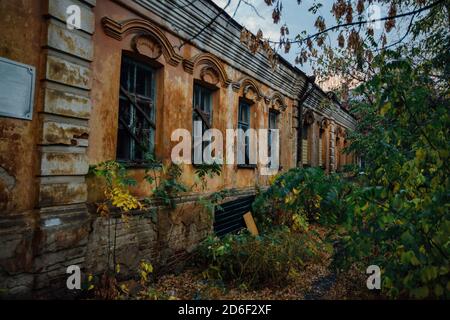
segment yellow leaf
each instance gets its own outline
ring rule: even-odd
[[[389,102],[387,102],[387,104],[386,102],[380,110],[380,114],[383,116],[388,112],[391,107],[391,103]]]

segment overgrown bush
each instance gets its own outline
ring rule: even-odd
[[[370,96],[371,100],[355,101],[354,109],[361,117],[356,130],[352,135],[351,152],[365,156],[365,175],[361,177],[362,188],[356,188],[347,201],[348,218],[340,233],[342,248],[341,254],[335,258],[341,268],[356,262],[365,267],[372,264],[380,266],[382,273],[382,292],[391,297],[426,298],[450,298],[450,263],[449,154],[450,116],[448,87],[442,90],[435,86],[436,77],[426,65],[418,67],[409,60],[393,52],[386,52],[384,59],[377,58],[376,67],[381,72],[356,90],[356,94]]]
[[[208,268],[203,272],[204,276],[210,279],[217,279],[251,288],[257,288],[269,285],[280,285],[287,282],[289,277],[303,266],[306,262],[319,259],[318,254],[325,250],[319,239],[310,234],[304,234],[292,231],[285,227],[273,230],[269,233],[255,237],[246,232],[236,235],[228,235],[221,239],[211,236],[200,245],[198,249],[200,260]]]
[[[297,229],[306,230],[309,222],[318,222],[329,225],[345,220],[346,209],[345,198],[352,190],[352,185],[348,182],[344,180],[338,175],[326,175],[322,169],[314,168],[295,168],[276,177],[267,190],[258,195],[253,205],[253,210],[259,227],[268,230],[274,226],[285,225]]]

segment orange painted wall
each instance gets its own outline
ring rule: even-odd
[[[0,116],[0,168],[5,176],[0,181],[0,215],[12,214],[33,209],[36,203],[37,191],[35,178],[38,166],[37,143],[39,128],[38,114],[40,94],[39,78],[41,51],[40,39],[43,25],[42,12],[42,1],[26,0],[22,1],[0,1],[0,57],[37,67],[35,102],[32,122]],[[15,182],[6,186],[6,181]]]
[[[90,121],[90,132],[88,155],[90,164],[94,165],[101,162],[115,159],[117,138],[120,72],[122,51],[132,51],[131,44],[133,34],[127,36],[121,41],[116,40],[105,34],[101,21],[104,16],[120,21],[136,18],[142,18],[114,3],[97,2],[95,10],[96,20],[96,32],[94,36],[95,52],[93,67],[94,78],[92,91],[93,109]],[[171,134],[175,129],[182,128],[192,131],[192,115],[193,85],[198,72],[192,75],[185,71],[181,63],[176,67],[168,64],[162,56],[155,62],[163,67],[158,69],[157,82],[157,105],[156,156],[165,162],[170,160],[171,150],[178,142],[170,142]],[[219,85],[214,99],[213,126],[224,133],[227,128],[236,129],[239,98],[242,94],[234,92],[231,85],[226,88]],[[233,165],[224,165],[222,175],[208,182],[208,191],[215,191],[226,188],[245,188],[267,184],[267,177],[260,177],[259,170],[239,169]],[[285,98],[287,109],[281,113],[279,122],[281,130],[281,164],[285,170],[294,166],[294,146],[295,132],[292,126],[293,101]],[[254,128],[268,128],[269,105],[262,99],[252,106],[251,122]],[[152,187],[142,180],[144,169],[130,169],[130,173],[140,182],[139,186],[135,189],[135,193],[140,196],[148,195]],[[189,186],[194,185],[194,168],[190,165],[184,165],[183,182]],[[229,78],[235,82],[246,75],[231,66],[223,63]],[[189,44],[185,44],[179,54],[188,59],[202,52]],[[180,40],[165,30],[165,35],[173,45],[180,43]],[[274,90],[259,82],[262,92],[270,97]],[[95,199],[97,192],[91,188],[91,200]]]

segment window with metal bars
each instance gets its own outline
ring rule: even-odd
[[[202,141],[204,132],[211,128],[212,128],[213,104],[213,96],[214,90],[205,87],[198,84],[194,84],[193,107],[193,117],[194,129],[195,127],[195,123],[201,122],[202,128],[202,132],[196,132],[200,136],[195,138],[195,129],[194,132],[194,141]],[[209,145],[211,141],[203,141],[202,144],[201,154],[197,155],[197,157],[194,153],[194,164],[198,164],[203,163],[203,152],[205,148]]]
[[[117,147],[117,160],[127,162],[141,163],[147,153],[154,154],[155,132],[156,128],[155,121],[156,114],[155,105],[155,70],[145,64],[135,60],[127,56],[123,56],[121,68],[120,90],[119,119]]]

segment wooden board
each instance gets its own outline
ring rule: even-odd
[[[247,228],[252,235],[257,236],[259,235],[259,233],[251,212],[247,212],[243,217],[246,224]]]

